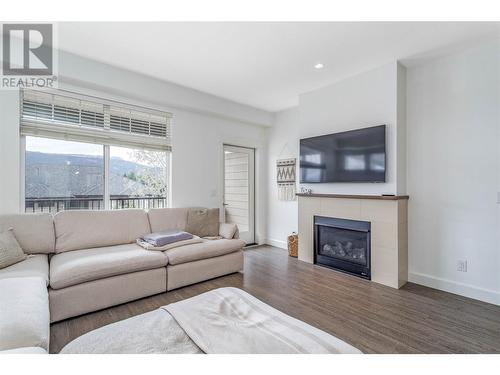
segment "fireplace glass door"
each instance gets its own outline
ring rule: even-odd
[[[343,271],[355,274],[362,277],[370,278],[370,223],[367,222],[323,217],[315,216],[315,262],[319,264],[323,265]]]

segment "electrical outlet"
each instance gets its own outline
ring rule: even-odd
[[[467,272],[467,260],[459,260],[457,263],[457,271],[462,272]]]

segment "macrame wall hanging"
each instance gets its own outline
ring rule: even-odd
[[[296,199],[296,158],[291,158],[287,159],[281,159],[277,160],[277,173],[278,195],[278,199],[284,201],[292,201]]]

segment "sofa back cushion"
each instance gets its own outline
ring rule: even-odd
[[[13,227],[13,234],[23,250],[27,254],[46,254],[53,253],[55,248],[55,238],[53,218],[51,214],[44,213],[38,214],[22,214],[0,215],[0,230],[6,230]]]
[[[144,210],[138,209],[126,209],[122,210],[93,211],[89,210],[73,211],[63,211],[56,214],[54,218],[56,240],[55,253],[60,253],[68,251],[132,243],[145,234],[150,233],[150,227],[147,214]]]
[[[186,231],[200,237],[215,237],[219,235],[219,208],[191,208],[188,210]]]
[[[159,209],[149,209],[148,214],[152,233],[159,232],[172,229],[181,230],[186,230],[187,218],[188,212],[188,208],[163,208]]]

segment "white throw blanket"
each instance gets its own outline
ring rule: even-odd
[[[110,324],[87,333],[75,339],[69,343],[61,350],[60,354],[204,354],[201,350],[193,343],[168,312],[158,309],[125,320]]]
[[[154,311],[127,319],[92,331],[70,342],[61,352],[66,354],[111,353],[198,353],[219,354],[242,353],[248,354],[263,353],[362,353],[357,349],[337,338],[280,312],[239,289],[233,288],[221,288],[204,293],[195,297],[171,304]]]
[[[161,308],[168,311],[191,339],[203,352],[212,354],[241,353],[261,353],[265,354],[292,353],[362,353],[357,349],[333,336],[280,312],[238,288],[220,288]]]

